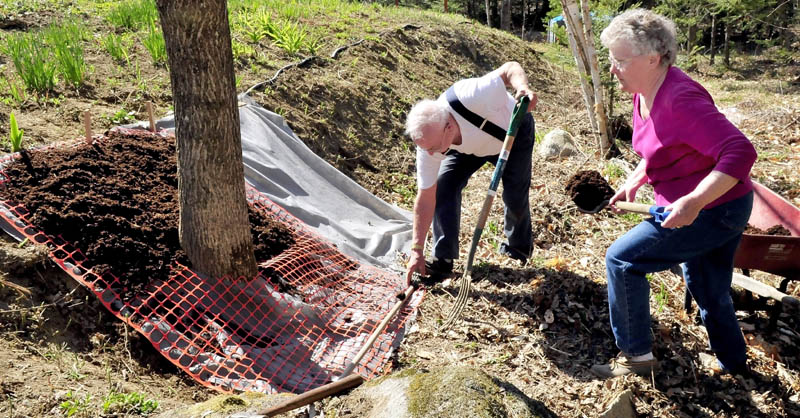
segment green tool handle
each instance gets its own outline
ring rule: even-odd
[[[476,248],[489,214],[499,183],[516,136],[524,118],[531,98],[522,95],[518,100],[514,108],[510,124],[494,171],[492,177],[488,192],[483,204],[473,236],[466,266],[465,273],[471,270],[474,255]]]

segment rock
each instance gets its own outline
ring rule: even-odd
[[[274,395],[247,392],[234,395],[228,394],[216,396],[206,401],[185,407],[181,407],[158,414],[155,418],[226,418],[233,415],[244,416],[258,416],[257,413],[263,411],[279,404],[295,396],[294,394],[286,393]]]
[[[621,393],[601,415],[598,416],[601,418],[635,418],[637,415],[633,407],[632,400],[632,393],[630,390],[626,390]]]
[[[345,418],[368,417],[372,418],[497,417],[509,417],[528,418],[543,416],[556,416],[543,404],[528,397],[511,384],[491,376],[480,370],[467,367],[448,367],[425,371],[407,369],[363,384],[348,394],[316,403],[319,416]],[[243,393],[235,395],[220,395],[198,404],[163,412],[157,418],[175,417],[186,418],[259,417],[258,413],[284,402],[295,395],[291,394],[269,395],[257,393]],[[278,415],[292,418],[304,410],[306,406]]]
[[[564,157],[577,153],[577,149],[574,143],[572,136],[566,131],[559,129],[555,129],[546,134],[544,138],[537,148],[537,153],[543,158],[548,159],[552,159]]]
[[[717,109],[733,124],[738,127],[746,120],[749,118],[744,114],[736,107],[727,107]]]
[[[536,411],[548,411],[541,403],[529,398],[511,384],[490,376],[482,371],[467,367],[447,367],[428,371],[406,370],[367,383],[356,389],[349,395],[331,402],[326,409],[325,414],[333,414],[338,418],[356,417],[387,418],[418,417],[535,417],[540,415]]]

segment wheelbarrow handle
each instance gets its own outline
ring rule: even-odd
[[[645,214],[648,214],[654,217],[656,222],[661,223],[668,217],[671,211],[666,211],[664,206],[653,205],[630,202],[622,201],[618,201],[613,204],[618,208],[630,212]]]

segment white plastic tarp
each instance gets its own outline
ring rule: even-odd
[[[256,103],[248,96],[240,94],[239,100],[241,134],[245,180],[251,185],[334,244],[344,253],[359,260],[381,268],[397,268],[395,261],[398,253],[408,251],[412,232],[411,213],[378,198],[312,152],[291,130],[281,116],[266,109]],[[174,121],[172,115],[158,121],[156,125],[158,129],[174,129]],[[141,123],[135,126],[146,126]]]

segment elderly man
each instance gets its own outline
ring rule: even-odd
[[[461,80],[454,84],[436,100],[424,99],[414,105],[409,112],[406,123],[406,132],[416,145],[417,180],[418,190],[413,211],[413,239],[406,277],[408,282],[415,271],[435,282],[450,276],[459,251],[458,247],[461,210],[461,193],[471,175],[487,162],[496,164],[516,100],[507,92],[509,87],[513,89],[517,98],[524,95],[530,98],[529,111],[535,109],[537,98],[530,88],[526,74],[518,62],[507,62],[497,69],[481,77]],[[532,232],[529,202],[532,151],[534,143],[534,121],[531,115],[527,113],[518,131],[503,174],[504,232],[507,240],[500,248],[500,252],[525,264],[532,250]],[[423,253],[426,236],[433,222],[433,244],[431,260],[426,262]]]

